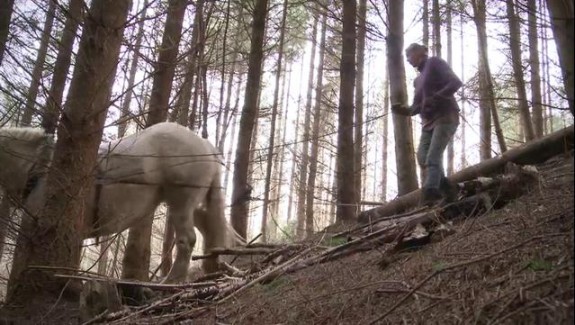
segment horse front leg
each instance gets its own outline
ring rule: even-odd
[[[171,269],[163,283],[178,283],[186,281],[188,268],[191,256],[196,240],[196,235],[194,229],[194,225],[193,210],[186,211],[175,211],[171,216],[175,231],[175,245],[177,249],[176,257]]]

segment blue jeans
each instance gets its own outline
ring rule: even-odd
[[[422,130],[420,141],[417,153],[417,159],[420,166],[427,171],[423,189],[439,189],[442,182],[444,181],[445,177],[443,166],[443,154],[449,142],[452,138],[458,126],[458,123],[452,123],[448,124],[438,124],[431,130]]]

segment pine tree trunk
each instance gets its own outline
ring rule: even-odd
[[[268,242],[267,224],[268,222],[268,216],[270,203],[269,203],[272,179],[271,179],[274,162],[274,150],[276,135],[276,124],[278,112],[278,108],[280,84],[282,72],[283,56],[286,21],[288,8],[287,5],[287,0],[284,0],[283,4],[282,17],[280,28],[280,35],[278,53],[278,57],[276,65],[276,70],[272,109],[272,114],[270,124],[270,128],[269,145],[267,155],[266,171],[264,189],[264,199],[262,209],[262,228],[261,230],[263,242]]]
[[[574,4],[573,0],[547,0],[547,5],[551,21],[551,25],[555,41],[562,73],[564,86],[566,92],[569,108],[572,114],[575,114],[574,109],[574,97],[575,71],[573,54],[575,50],[573,41],[575,37]]]
[[[453,9],[452,7],[452,3],[448,2],[446,5],[446,14],[447,46],[447,62],[451,67],[453,63],[452,25],[452,13]],[[447,149],[447,169],[446,173],[448,177],[454,173],[454,137],[452,137],[448,144]]]
[[[539,46],[537,20],[537,6],[535,0],[527,0],[528,28],[529,50],[530,77],[531,81],[531,94],[532,116],[533,127],[536,138],[541,138],[543,135],[543,111],[541,89],[540,61],[539,56]]]
[[[198,45],[198,41],[202,22],[201,18],[202,16],[204,0],[199,0],[196,4],[195,12],[190,49],[188,50],[186,67],[183,81],[181,85],[174,109],[177,113],[177,122],[182,125],[194,128],[195,118],[195,111],[190,115],[190,104],[192,97],[192,88],[194,88],[195,77],[197,77]]]
[[[481,160],[489,159],[491,156],[491,117],[493,120],[493,124],[500,148],[502,154],[507,150],[505,139],[500,125],[495,100],[492,78],[488,62],[487,47],[486,18],[486,13],[485,0],[472,0],[472,5],[474,13],[474,22],[477,29],[478,39],[479,59],[480,101],[480,157]]]
[[[506,0],[507,8],[507,15],[509,23],[510,37],[511,59],[514,73],[514,77],[517,91],[518,101],[518,107],[522,128],[527,141],[534,140],[535,136],[527,99],[521,54],[521,37],[520,26],[515,9],[514,0]]]
[[[137,34],[132,54],[132,59],[130,63],[130,67],[128,80],[127,89],[122,102],[122,106],[120,116],[118,123],[118,138],[124,137],[130,117],[130,107],[133,94],[136,72],[137,72],[140,55],[141,46],[144,32],[144,26],[148,4],[148,0],[144,0],[142,10],[139,17]]]
[[[422,41],[424,46],[429,47],[429,0],[423,0],[423,11],[422,15],[423,35],[423,41]]]
[[[343,0],[343,16],[342,47],[340,67],[340,84],[338,114],[337,149],[337,159],[336,174],[337,178],[336,215],[336,222],[350,222],[354,220],[356,216],[356,204],[358,203],[354,187],[355,181],[354,150],[353,141],[354,99],[355,73],[356,43],[356,4],[355,0]]]
[[[11,20],[12,12],[13,12],[14,0],[5,0],[0,3],[0,64],[2,63],[3,57],[5,51],[9,33],[9,28]]]
[[[35,107],[38,93],[38,89],[41,83],[42,73],[44,69],[45,62],[53,26],[54,18],[55,16],[56,2],[52,0],[48,1],[48,9],[46,14],[46,18],[43,29],[40,44],[31,77],[31,82],[27,92],[26,101],[23,114],[20,123],[23,126],[30,126],[34,113],[36,112]]]
[[[283,194],[284,176],[284,170],[285,158],[287,149],[287,145],[282,145],[278,160],[279,160],[279,167],[276,174],[277,184],[276,188],[273,192],[272,200],[273,200],[272,214],[276,219],[274,220],[279,220],[279,208]],[[291,90],[292,63],[288,69],[284,70],[284,75],[289,69],[287,83],[287,94],[282,94],[282,100],[284,101],[281,105],[284,110],[283,122],[281,133],[281,144],[286,144],[287,130],[287,123],[289,111],[289,101]],[[286,92],[286,78],[284,78],[283,92]]]
[[[254,7],[249,60],[248,69],[248,74],[243,108],[240,120],[240,127],[234,165],[233,185],[231,215],[231,223],[240,236],[246,238],[247,233],[248,201],[245,196],[249,194],[248,173],[250,164],[249,157],[251,146],[252,136],[256,122],[258,107],[258,100],[261,84],[263,56],[263,43],[265,34],[267,13],[268,0],[257,0]]]
[[[126,21],[130,5],[129,0],[93,0],[84,26],[75,67],[60,125],[51,168],[47,176],[46,201],[40,218],[24,218],[21,231],[25,236],[19,236],[15,252],[13,267],[8,285],[7,304],[29,304],[36,299],[42,299],[46,294],[56,297],[60,294],[66,281],[58,281],[46,273],[31,271],[23,272],[28,265],[39,265],[78,268],[80,260],[81,230],[78,226],[84,223],[84,213],[87,209],[87,200],[94,181],[93,172],[108,107]]]
[[[442,57],[441,31],[441,18],[440,13],[439,0],[432,0],[432,17],[433,25],[432,23],[433,29],[433,55],[438,57]]]
[[[464,32],[464,13],[463,10],[460,14],[460,46],[461,78],[464,82],[461,88],[461,110],[460,115],[462,118],[462,122],[460,123],[461,137],[461,169],[465,168],[467,167],[466,152],[466,127],[467,123],[466,116],[466,104],[467,100],[465,90],[466,90],[465,79],[465,60],[464,58],[465,54],[464,47],[465,49]]]
[[[57,123],[62,107],[62,100],[72,56],[73,47],[76,37],[79,24],[83,19],[82,14],[83,4],[83,0],[70,0],[68,8],[66,12],[66,20],[60,41],[58,45],[58,52],[56,60],[54,64],[54,71],[44,113],[42,117],[42,126],[47,133],[51,134],[55,133]]]
[[[312,128],[310,160],[309,173],[307,183],[307,189],[305,207],[306,205],[306,236],[309,237],[313,235],[314,229],[314,211],[316,207],[314,204],[316,185],[319,145],[319,134],[322,112],[322,105],[321,105],[323,93],[323,76],[325,52],[326,40],[327,18],[327,13],[323,13],[322,16],[319,52],[319,59],[317,71],[318,71],[315,92],[315,99],[313,117],[313,124]],[[359,190],[357,186],[355,190]]]
[[[227,45],[227,40],[229,28],[229,24],[231,8],[231,1],[227,2],[225,17],[224,18],[224,29],[222,43],[221,65],[220,82],[219,107],[224,108],[224,98],[226,79],[226,67]],[[216,140],[215,142],[218,147],[220,146],[220,139],[222,136],[221,132],[223,128],[222,123],[222,118],[224,124],[228,121],[227,116],[229,115],[229,111],[223,110],[224,116],[222,116],[222,109],[219,109],[216,120]],[[235,62],[231,63],[235,65]]]
[[[298,181],[296,185],[298,194],[297,207],[297,226],[296,233],[299,238],[303,238],[305,234],[305,220],[306,184],[308,176],[309,160],[309,150],[311,115],[313,84],[314,68],[317,44],[318,14],[316,13],[314,17],[311,39],[312,46],[310,59],[308,81],[303,128],[301,159],[299,163],[299,174]]]
[[[381,191],[381,201],[386,202],[387,198],[388,176],[387,178],[388,170],[388,156],[389,140],[389,125],[390,113],[389,104],[390,100],[389,93],[389,75],[386,70],[384,77],[383,88],[383,133],[382,156],[382,168]]]
[[[389,73],[390,87],[390,100],[392,104],[397,103],[407,106],[407,92],[404,60],[402,55],[404,42],[403,37],[404,0],[394,0],[388,2],[389,14],[389,32],[387,46],[387,65]],[[402,195],[410,192],[418,188],[417,174],[414,153],[414,147],[412,135],[412,123],[409,117],[393,114],[396,159],[398,191],[398,195]]]
[[[355,175],[355,186],[356,196],[358,200],[361,200],[363,185],[362,177],[363,171],[363,145],[364,141],[363,136],[363,132],[364,128],[363,123],[364,107],[363,103],[364,99],[364,70],[365,52],[366,30],[366,0],[359,0],[358,4],[357,29],[357,68],[355,102],[355,130],[354,149],[355,153],[354,157]]]
[[[296,188],[299,185],[296,179],[296,166],[298,147],[298,142],[297,140],[299,135],[300,121],[300,109],[297,109],[296,111],[295,132],[294,132],[296,140],[291,150],[292,154],[291,165],[291,174],[289,180],[289,186],[287,218],[288,224],[292,216],[292,211],[294,207],[294,200]],[[301,102],[302,98],[300,89],[298,96],[297,108],[301,107]],[[303,64],[300,64],[300,70],[299,75],[303,75]],[[296,235],[297,233],[297,225],[296,227]],[[296,222],[298,220],[296,215]]]
[[[240,94],[241,90],[241,86],[243,78],[243,74],[239,74],[238,86],[236,89],[235,99],[236,98],[232,113],[231,114],[231,121],[227,124],[231,123],[232,127],[230,132],[232,136],[229,143],[229,148],[226,157],[226,170],[224,178],[224,193],[227,195],[229,187],[228,185],[231,172],[231,167],[234,145],[236,138],[237,133],[236,128],[238,124],[237,119],[239,107]],[[232,83],[229,84],[231,87]]]
[[[155,66],[149,107],[150,107],[146,123],[146,127],[165,121],[168,115],[169,101],[175,70],[179,44],[181,37],[182,27],[184,15],[188,2],[185,0],[170,0],[168,4],[168,11],[162,41]],[[130,229],[123,261],[122,278],[149,281],[150,251],[153,218],[153,214],[146,218],[138,225]]]

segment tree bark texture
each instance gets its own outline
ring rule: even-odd
[[[44,113],[42,116],[42,126],[47,133],[54,134],[56,129],[58,119],[62,109],[62,100],[72,56],[73,48],[79,24],[83,19],[82,15],[83,7],[83,0],[70,0],[66,16],[66,20],[60,41],[58,47],[58,52],[56,60],[54,64],[54,71]]]
[[[311,37],[312,51],[310,56],[309,69],[304,118],[303,125],[302,145],[301,156],[299,164],[299,175],[297,185],[296,183],[298,196],[297,205],[297,224],[296,233],[299,238],[303,238],[305,234],[305,213],[306,191],[306,183],[308,178],[309,158],[309,149],[310,133],[311,117],[314,70],[317,45],[317,34],[319,19],[319,14],[315,12],[314,17]]]
[[[354,149],[355,153],[354,157],[355,175],[355,188],[357,199],[361,201],[362,190],[366,188],[362,186],[363,166],[364,141],[363,137],[364,127],[364,104],[363,106],[364,98],[364,71],[366,39],[366,15],[367,7],[366,0],[359,0],[358,4],[357,25],[357,60],[355,100],[355,128]]]
[[[309,237],[314,234],[314,202],[316,194],[316,186],[319,146],[319,136],[320,124],[322,120],[322,105],[321,105],[323,93],[323,74],[325,54],[327,19],[327,13],[322,13],[322,20],[319,49],[319,57],[317,79],[315,91],[315,97],[312,132],[309,173],[307,183],[307,189],[305,207],[306,205],[306,236]]]
[[[531,94],[532,120],[535,138],[541,138],[544,134],[543,129],[543,112],[541,88],[540,60],[539,55],[539,45],[537,19],[537,6],[535,0],[527,0],[528,30],[529,54],[530,77],[531,85]]]
[[[404,60],[402,55],[404,42],[403,35],[404,0],[394,0],[389,2],[388,6],[389,10],[389,32],[387,42],[387,62],[390,84],[390,100],[393,106],[395,103],[407,106],[407,92]],[[412,191],[418,188],[417,176],[415,159],[411,118],[403,116],[397,114],[393,114],[394,133],[397,171],[398,195],[403,195]]]
[[[80,247],[82,236],[83,214],[87,207],[87,202],[94,180],[93,173],[106,115],[110,102],[110,96],[116,70],[123,33],[131,1],[127,0],[93,0],[84,26],[79,48],[78,56],[66,102],[59,127],[52,165],[47,176],[47,186],[46,201],[39,218],[25,217],[21,231],[27,236],[19,236],[16,248],[13,267],[9,281],[7,302],[12,303],[28,303],[45,295],[58,295],[64,284],[43,273],[26,270],[27,265],[41,265],[78,268],[80,260]]]
[[[510,32],[510,40],[511,57],[513,72],[518,98],[518,109],[522,127],[526,140],[530,141],[535,138],[527,97],[523,68],[521,50],[521,32],[519,23],[515,8],[514,0],[506,0],[507,14]]]
[[[495,100],[492,77],[490,70],[487,51],[486,13],[485,0],[472,0],[472,4],[474,15],[474,22],[476,26],[478,35],[479,64],[480,100],[480,144],[480,158],[483,160],[491,158],[491,120],[493,120],[493,124],[498,141],[501,153],[507,150],[506,142],[499,121]]]
[[[262,238],[265,243],[268,239],[267,225],[268,223],[268,217],[270,205],[270,196],[272,179],[272,173],[274,162],[274,154],[276,135],[276,126],[278,111],[279,94],[282,71],[286,21],[287,17],[288,5],[287,0],[284,0],[283,5],[278,53],[278,57],[276,65],[276,70],[272,109],[272,114],[270,124],[270,128],[269,145],[267,153],[267,158],[264,191],[264,199],[262,209],[262,224],[261,228]]]
[[[13,12],[14,0],[5,0],[0,3],[0,65],[2,62],[4,53],[6,48],[6,44],[8,40],[10,21],[11,23],[11,17]]]
[[[119,121],[118,122],[118,138],[124,137],[127,128],[131,113],[130,112],[130,107],[134,92],[134,84],[140,56],[141,46],[144,34],[144,26],[146,14],[148,6],[148,0],[144,0],[142,10],[139,17],[138,26],[135,43],[132,52],[132,59],[130,63],[130,67],[128,79],[127,88],[123,98]]]
[[[258,100],[261,84],[263,56],[263,42],[265,34],[268,2],[268,0],[257,0],[254,7],[250,50],[246,88],[244,99],[244,104],[240,120],[240,126],[234,166],[233,185],[231,215],[231,223],[240,236],[246,239],[247,231],[248,205],[250,190],[248,182],[248,173],[250,164],[249,160],[252,136],[256,122],[258,110]]]
[[[337,173],[336,222],[349,222],[355,220],[357,199],[354,187],[355,181],[354,151],[353,138],[354,108],[355,70],[356,46],[356,0],[343,0],[343,15],[342,48],[340,67],[340,84],[338,114],[337,149]]]
[[[56,7],[56,2],[51,0],[48,3],[48,7],[39,47],[36,59],[32,73],[30,85],[28,89],[24,111],[20,123],[23,126],[30,126],[33,116],[36,111],[35,107],[38,93],[38,89],[40,86],[45,64],[48,47],[50,42]]]

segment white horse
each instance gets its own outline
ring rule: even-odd
[[[174,263],[164,282],[172,283],[185,281],[191,255],[196,239],[194,227],[198,228],[204,238],[206,252],[215,247],[225,247],[237,238],[230,234],[231,228],[224,217],[224,201],[220,180],[221,176],[220,155],[214,146],[183,126],[173,123],[158,123],[136,134],[115,141],[100,147],[95,186],[85,217],[83,237],[87,238],[117,233],[137,224],[144,218],[151,218],[158,205],[163,202],[167,204],[169,221],[175,230],[177,253]],[[42,153],[46,154],[46,147],[51,148],[50,136],[36,129],[22,128],[0,128],[0,186],[14,193],[21,193],[30,183],[29,172],[42,169]],[[43,177],[30,195],[26,203],[29,213],[40,215],[45,191],[45,177]],[[203,268],[207,273],[218,269],[217,256],[204,261]],[[195,213],[200,208],[204,209]]]

